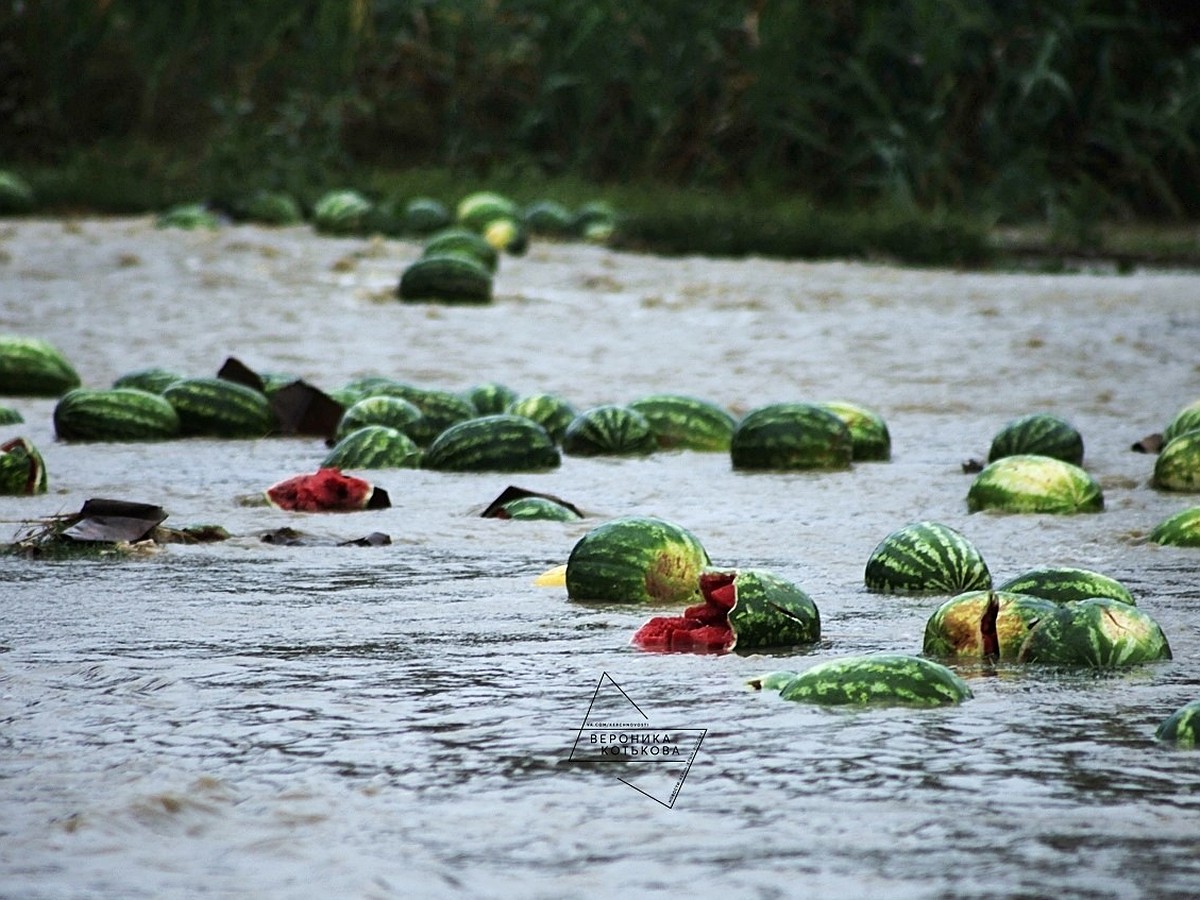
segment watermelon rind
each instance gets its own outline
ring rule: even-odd
[[[261,438],[273,430],[275,423],[267,397],[263,394],[239,383],[212,377],[192,377],[177,381],[166,388],[162,395],[175,409],[179,417],[181,434],[185,436],[202,436],[226,438]]]
[[[651,394],[630,402],[627,406],[646,418],[661,450],[691,450],[705,452],[728,452],[737,420],[733,415],[715,403],[695,397],[681,394]]]
[[[820,638],[821,622],[818,607],[808,594],[792,582],[770,571],[759,569],[742,569],[737,571],[734,581],[736,599],[728,617],[734,636],[733,650],[746,651],[816,642]]]
[[[359,192],[352,190],[334,190],[323,194],[313,206],[313,226],[319,232],[342,235],[355,233],[361,230],[365,219],[372,209],[372,203]]]
[[[403,302],[484,305],[492,302],[492,274],[484,265],[473,258],[445,253],[420,257],[402,272],[397,291],[398,296]]]
[[[1172,655],[1167,639],[1158,623],[1141,608],[1109,598],[1090,598],[1057,606],[1052,615],[1045,616],[1032,629],[1018,655],[1018,660],[1024,662],[1097,668],[1109,668],[1170,659]]]
[[[502,518],[521,520],[573,521],[581,518],[580,514],[560,503],[545,497],[535,496],[517,498],[504,504],[501,508],[503,512]]]
[[[883,417],[873,410],[852,402],[843,400],[823,401],[817,405],[837,416],[846,426],[850,434],[853,462],[864,462],[887,461],[891,458],[891,440],[889,430]]]
[[[744,470],[777,470],[844,469],[850,467],[853,452],[851,435],[844,422],[833,413],[814,404],[802,403],[776,403],[753,410],[738,423],[731,438],[730,451],[733,468]]]
[[[563,453],[575,456],[596,456],[607,455],[622,456],[645,455],[657,451],[658,443],[649,422],[639,413],[627,407],[614,404],[607,404],[587,409],[576,416],[564,431],[561,442]]]
[[[819,663],[797,675],[780,690],[780,697],[786,700],[826,705],[870,705],[930,707],[961,703],[974,695],[964,680],[942,664],[916,656],[883,653],[839,658]]]
[[[427,469],[457,472],[502,472],[537,471],[557,468],[561,463],[561,456],[551,437],[540,425],[525,417],[501,414],[469,419],[452,425],[439,434],[427,448],[422,465]]]
[[[1005,424],[994,436],[989,449],[988,462],[993,462],[1004,457],[1033,454],[1053,458],[1078,466],[1082,465],[1084,454],[1084,443],[1081,435],[1073,425],[1060,417],[1047,413],[1032,413],[1012,420]]]
[[[13,396],[40,396],[55,397],[81,385],[80,377],[59,349],[44,339],[9,334],[0,336],[0,395]]]
[[[1200,547],[1200,506],[1182,510],[1170,516],[1156,525],[1149,534],[1149,540],[1162,545],[1185,547]]]
[[[384,425],[365,425],[347,434],[338,441],[320,464],[320,468],[356,469],[419,468],[422,457],[421,450],[411,438],[400,430]]]
[[[133,388],[161,395],[168,386],[183,378],[183,374],[159,367],[149,367],[127,372],[115,379],[112,388]]]
[[[0,495],[32,495],[46,493],[48,488],[47,474],[43,458],[33,443],[25,437],[18,437],[0,444]]]
[[[1152,480],[1153,487],[1163,490],[1177,492],[1200,492],[1200,427],[1177,435],[1164,445],[1155,462]]]
[[[567,428],[578,414],[577,409],[563,397],[550,393],[538,393],[523,396],[512,402],[505,411],[509,414],[525,416],[542,425],[556,442],[560,442]]]
[[[997,589],[965,592],[942,603],[927,620],[923,642],[923,652],[930,657],[958,657],[1016,659],[1030,631],[1042,617],[1053,614],[1058,607],[1050,601],[1036,597]]]
[[[1050,457],[1028,453],[1003,457],[987,465],[975,478],[968,491],[967,506],[969,512],[988,510],[1013,513],[1071,514],[1101,512],[1104,507],[1104,497],[1099,483],[1082,467]]]
[[[1200,736],[1200,700],[1193,700],[1176,710],[1160,723],[1155,732],[1156,739],[1161,742],[1171,744],[1183,749],[1191,749],[1196,747]]]
[[[422,421],[423,415],[419,407],[411,401],[403,397],[385,394],[366,396],[346,407],[335,429],[335,439],[340,440],[352,432],[369,425],[380,425],[389,427],[403,432],[413,439],[423,434],[424,428]]]
[[[58,401],[52,414],[57,439],[68,441],[122,442],[166,440],[179,436],[181,428],[179,416],[174,408],[162,395],[134,388],[91,389],[77,388],[66,393]]]
[[[1107,597],[1136,606],[1136,600],[1126,586],[1112,577],[1087,569],[1065,566],[1046,566],[1032,569],[997,586],[997,590],[1035,596],[1058,604],[1095,597]]]
[[[867,590],[878,593],[907,593],[956,594],[973,590],[985,590],[991,587],[992,579],[987,565],[977,548],[957,530],[941,523],[927,520],[909,524],[892,532],[877,545],[867,561],[864,578]]]
[[[568,559],[565,576],[568,597],[573,600],[587,602],[693,604],[702,600],[698,576],[711,563],[707,553],[695,534],[677,524],[657,517],[627,516],[605,522],[585,534],[574,546]]]
[[[1200,428],[1200,398],[1182,408],[1174,415],[1162,433],[1162,440],[1164,445],[1183,433]]]

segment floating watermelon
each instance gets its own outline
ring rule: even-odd
[[[557,395],[548,393],[539,393],[521,397],[510,404],[505,411],[509,414],[524,416],[542,425],[556,442],[560,442],[567,428],[579,413],[570,402]]]
[[[707,553],[696,536],[677,524],[654,517],[629,516],[611,520],[591,530],[576,543],[568,559],[565,575],[568,597],[580,601],[694,603],[701,600],[699,575],[710,563]]]
[[[335,431],[336,440],[340,440],[352,432],[369,425],[383,425],[403,432],[411,437],[422,435],[426,430],[422,422],[423,415],[420,409],[412,402],[399,396],[380,394],[366,397],[357,401],[345,409]]]
[[[201,229],[215,230],[221,227],[221,218],[203,203],[191,203],[174,206],[158,215],[156,219],[156,226],[160,228],[177,228],[187,230]]]
[[[729,450],[736,423],[735,417],[715,403],[690,396],[677,394],[652,394],[630,402],[627,407],[642,415],[647,420],[660,448],[724,452]]]
[[[1117,580],[1103,574],[1082,568],[1061,566],[1057,567],[1041,567],[1030,570],[998,586],[996,590],[1032,595],[1058,604],[1095,597],[1107,597],[1130,604],[1135,604],[1135,599],[1127,588]]]
[[[162,395],[175,409],[179,419],[181,435],[190,436],[205,436],[229,438],[261,438],[275,428],[275,419],[266,395],[242,384],[220,378],[196,377],[178,380],[163,390]]]
[[[498,250],[478,233],[461,227],[454,227],[437,232],[429,237],[423,246],[422,257],[458,256],[479,263],[491,273],[495,274],[499,261]]]
[[[528,234],[523,224],[514,218],[501,218],[492,221],[483,229],[483,236],[487,243],[497,249],[514,256],[524,255],[528,249]]]
[[[9,495],[31,495],[47,493],[47,476],[43,458],[32,442],[25,438],[19,436],[0,445],[0,494]]]
[[[1028,454],[1050,457],[1078,466],[1082,464],[1084,456],[1084,444],[1080,434],[1073,425],[1061,418],[1047,413],[1034,413],[1017,418],[1005,424],[993,438],[987,461],[992,462],[1005,457]]]
[[[13,335],[0,335],[0,395],[19,396],[58,396],[80,385],[80,377],[59,349],[43,339]]]
[[[422,454],[420,449],[410,437],[401,431],[384,425],[366,425],[351,432],[340,439],[321,462],[321,468],[352,469],[417,468],[421,465]]]
[[[1200,505],[1175,513],[1155,526],[1148,538],[1158,544],[1185,547],[1200,547]]]
[[[28,183],[14,172],[7,170],[0,170],[0,214],[25,213],[30,211],[34,205],[34,192]]]
[[[142,390],[161,395],[166,388],[175,382],[181,380],[184,376],[179,373],[159,367],[149,367],[128,372],[118,377],[112,384],[112,388],[130,388]]]
[[[459,394],[439,389],[421,387],[389,379],[377,379],[363,389],[365,397],[390,396],[400,397],[413,403],[421,411],[421,418],[402,429],[420,445],[426,445],[446,429],[455,424],[477,417],[479,413],[470,400]]]
[[[502,414],[475,418],[454,424],[441,433],[427,448],[422,465],[432,470],[465,472],[511,472],[553,469],[561,465],[561,456],[549,435],[540,425],[525,417]]]
[[[531,204],[523,210],[523,219],[528,229],[534,234],[555,237],[565,237],[571,233],[573,224],[573,213],[562,204],[553,200],[541,200]]]
[[[480,191],[468,195],[461,200],[456,209],[456,222],[463,227],[481,234],[493,222],[499,219],[516,220],[520,218],[520,209],[512,200],[498,193],[489,191]]]
[[[244,219],[269,225],[284,226],[300,224],[304,219],[303,211],[295,198],[287,192],[260,190],[252,194],[239,211]]]
[[[703,572],[699,578],[699,587],[705,602],[686,609],[682,616],[652,618],[634,634],[632,644],[648,650],[702,652],[724,652],[735,649],[750,650],[815,642],[820,636],[820,616],[816,605],[806,593],[790,582],[768,571],[751,570]]]
[[[366,197],[354,190],[337,190],[324,193],[313,206],[313,224],[317,231],[333,234],[351,234],[361,230],[365,220],[372,209],[372,204]]]
[[[928,707],[956,704],[971,698],[973,694],[966,682],[944,665],[919,657],[901,654],[874,654],[834,659],[819,663],[790,679],[778,672],[751,682],[752,686],[774,685],[784,682],[779,695],[786,700],[826,705],[874,705]]]
[[[610,404],[591,408],[579,414],[568,426],[562,436],[562,449],[565,454],[577,456],[622,455],[645,455],[653,452],[659,447],[654,432],[645,417],[628,407]]]
[[[1138,607],[1109,598],[1092,598],[1059,605],[1052,615],[1045,616],[1033,627],[1018,656],[1019,661],[1102,668],[1121,666],[1167,659],[1172,655],[1166,638],[1157,622]]]
[[[24,422],[24,418],[18,410],[5,406],[0,406],[0,425],[5,425],[20,424]]]
[[[888,461],[891,455],[891,443],[890,434],[885,421],[877,412],[852,402],[837,400],[816,404],[837,416],[847,427],[850,434],[852,450],[852,458],[853,462],[872,461]]]
[[[1161,723],[1156,730],[1155,736],[1157,740],[1187,749],[1196,748],[1200,735],[1200,699],[1188,703],[1176,710]]]
[[[925,627],[923,650],[926,655],[941,657],[986,657],[1016,660],[1032,628],[1044,617],[1053,615],[1058,606],[1048,600],[1000,590],[982,590],[963,593],[944,602],[929,618]]]
[[[778,403],[759,408],[746,415],[737,426],[732,436],[730,450],[734,469],[777,470],[820,469],[844,469],[850,466],[853,452],[850,432],[844,422],[833,413],[814,404],[794,403]]]
[[[300,512],[345,512],[389,507],[390,503],[387,493],[362,479],[346,475],[335,468],[321,468],[316,473],[299,475],[281,481],[265,490],[266,498],[271,505],[284,510]]]
[[[865,583],[868,590],[881,593],[933,593],[954,594],[974,590],[985,590],[991,587],[991,574],[981,555],[972,543],[956,530],[939,522],[923,521],[905,526],[893,532],[877,545],[866,563]]]
[[[1167,491],[1188,492],[1200,491],[1200,427],[1178,434],[1165,444],[1155,462],[1152,482],[1154,487]]]
[[[174,407],[161,395],[133,388],[92,389],[76,388],[66,393],[58,401],[52,414],[57,438],[68,441],[149,441],[170,439],[180,435],[180,420]]]
[[[463,393],[464,397],[473,405],[480,415],[500,414],[506,412],[509,406],[519,398],[515,390],[498,382],[486,382],[474,386]]]
[[[458,255],[440,254],[420,257],[403,271],[397,290],[398,297],[404,302],[422,302],[456,304],[486,304],[492,301],[492,273],[475,259]]]
[[[1183,433],[1200,428],[1200,400],[1196,400],[1179,410],[1172,418],[1162,433],[1162,440],[1164,445]]]
[[[578,236],[591,243],[607,243],[615,233],[618,223],[618,213],[607,201],[595,200],[583,204],[576,212],[573,219],[573,230]]]
[[[988,509],[1016,513],[1070,514],[1101,511],[1105,504],[1100,484],[1079,466],[1046,456],[1024,454],[1003,457],[987,465],[976,477],[969,489],[967,499],[968,511],[975,512]]]
[[[549,498],[540,496],[528,496],[514,499],[502,504],[492,517],[501,519],[522,520],[574,521],[581,518],[579,513],[565,505]]]
[[[404,231],[417,235],[427,235],[450,226],[453,220],[450,211],[440,200],[428,197],[418,197],[410,200],[405,206],[402,219]]]

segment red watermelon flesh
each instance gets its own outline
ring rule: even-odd
[[[338,468],[321,468],[316,473],[293,476],[270,487],[265,492],[270,503],[278,508],[291,511],[309,512],[357,511],[366,507],[374,491],[373,486],[365,480],[343,474]]]
[[[643,649],[665,652],[723,652],[728,650],[734,642],[734,634],[727,615],[736,602],[735,573],[705,573],[700,576],[700,588],[706,602],[685,609],[682,617],[653,617],[635,633],[631,643]]]

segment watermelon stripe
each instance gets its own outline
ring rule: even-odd
[[[957,531],[937,522],[923,521],[907,526],[892,533],[875,548],[866,564],[865,581],[868,590],[886,593],[956,593],[990,588],[991,577],[986,564],[973,544]]]

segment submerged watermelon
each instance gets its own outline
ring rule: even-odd
[[[1177,512],[1156,525],[1149,535],[1150,540],[1159,544],[1186,547],[1200,547],[1200,505]]]
[[[162,396],[174,407],[179,418],[181,434],[188,436],[207,436],[229,438],[261,438],[273,430],[275,422],[267,396],[241,384],[219,378],[197,377],[178,380],[164,389]]]
[[[313,207],[313,224],[317,231],[333,234],[350,234],[360,231],[366,218],[372,209],[372,204],[366,197],[354,190],[336,190],[328,192],[320,197]]]
[[[156,219],[156,226],[160,228],[177,228],[187,230],[201,229],[215,230],[221,227],[221,218],[203,203],[191,203],[174,206],[159,214]]]
[[[300,205],[292,195],[285,192],[260,190],[252,194],[240,210],[242,217],[249,221],[272,225],[283,226],[299,224],[305,219]]]
[[[0,335],[0,395],[19,396],[58,396],[80,385],[79,375],[56,347],[43,339],[13,335]]]
[[[452,216],[445,204],[435,198],[425,197],[417,197],[409,201],[405,206],[403,216],[403,227],[406,232],[417,235],[427,235],[447,227],[452,223]]]
[[[142,390],[161,395],[166,388],[175,382],[182,379],[183,375],[173,371],[158,367],[149,367],[128,372],[118,377],[112,384],[112,388],[130,388]]]
[[[890,459],[891,451],[890,433],[884,420],[877,412],[851,402],[838,400],[823,402],[818,405],[837,416],[847,427],[850,433],[852,449],[852,458],[853,462],[872,461],[886,461]]]
[[[480,234],[464,228],[448,228],[429,237],[423,248],[422,257],[447,256],[459,256],[479,263],[490,272],[494,274],[498,267],[499,257],[497,248],[492,245]]]
[[[339,440],[321,463],[321,468],[356,469],[419,468],[422,457],[421,450],[411,438],[401,431],[384,425],[366,425],[351,432]]]
[[[362,479],[345,475],[335,468],[323,468],[314,473],[295,476],[276,483],[265,491],[266,498],[271,505],[284,510],[302,512],[345,512],[373,508],[384,508],[390,505],[386,493],[375,488],[368,482]]]
[[[1200,400],[1196,400],[1179,410],[1172,418],[1162,433],[1162,439],[1164,446],[1176,437],[1188,431],[1200,429]]]
[[[977,475],[968,491],[967,505],[970,512],[992,509],[1005,512],[1024,513],[1069,514],[1101,511],[1105,504],[1100,484],[1087,472],[1078,466],[1050,457],[1028,454],[1003,457],[989,464]]]
[[[458,205],[456,211],[456,220],[462,227],[481,233],[496,219],[518,219],[520,215],[519,207],[510,199],[498,193],[489,191],[480,191],[465,196]]]
[[[499,472],[534,471],[556,468],[561,464],[560,454],[549,435],[540,425],[525,417],[501,414],[475,418],[460,422],[447,428],[428,446],[422,464],[424,468],[443,471],[472,472],[492,471]]]
[[[94,389],[76,388],[63,395],[56,404],[53,415],[56,436],[62,441],[149,441],[170,439],[180,435],[180,420],[173,406],[159,394],[133,388]]]
[[[656,451],[658,444],[649,422],[639,413],[627,407],[609,404],[591,408],[579,414],[567,427],[562,438],[562,449],[565,454],[577,456],[620,455],[644,455]]]
[[[30,211],[34,205],[34,192],[28,183],[17,174],[9,170],[0,170],[0,214],[23,213]]]
[[[352,432],[369,425],[381,425],[401,431],[411,437],[423,435],[425,429],[422,422],[423,414],[416,404],[402,397],[382,394],[365,397],[357,401],[345,409],[335,431],[335,438],[340,440]]]
[[[561,441],[567,428],[578,414],[576,408],[565,399],[555,394],[540,393],[521,397],[513,402],[505,409],[508,414],[524,416],[543,426],[555,442]]]
[[[820,636],[820,616],[816,605],[806,593],[790,582],[770,572],[752,570],[705,572],[699,576],[699,586],[704,602],[686,609],[681,617],[653,617],[634,634],[632,644],[648,650],[698,652],[726,652],[734,649],[750,650],[815,642]]]
[[[1042,567],[1030,570],[998,586],[997,590],[1036,596],[1059,604],[1094,597],[1107,597],[1130,604],[1135,604],[1135,599],[1127,588],[1117,580],[1103,574],[1082,568],[1061,566],[1057,567]]]
[[[1069,603],[1056,607],[1053,614],[1043,617],[1031,631],[1018,656],[1019,661],[1102,668],[1121,666],[1167,659],[1172,655],[1166,638],[1157,622],[1138,607],[1109,598],[1092,598]]]
[[[1155,734],[1156,739],[1165,743],[1170,743],[1181,748],[1196,748],[1200,735],[1200,699],[1188,703],[1178,709],[1160,723]]]
[[[4,406],[0,406],[0,425],[22,424],[24,419],[20,412],[12,408]]]
[[[924,634],[923,652],[928,655],[942,657],[986,657],[1016,660],[1032,628],[1044,617],[1053,615],[1058,606],[1048,600],[1000,590],[982,590],[963,593],[946,601],[928,619]]]
[[[888,705],[927,707],[955,704],[971,698],[973,694],[966,682],[945,666],[924,658],[901,654],[875,654],[834,659],[817,664],[787,681],[780,690],[780,696],[786,700],[828,705]],[[771,684],[784,680],[781,673],[772,673]]]
[[[987,461],[993,462],[1004,457],[1028,454],[1050,457],[1078,466],[1083,464],[1084,446],[1081,435],[1070,423],[1059,417],[1045,413],[1034,413],[1017,418],[1005,424],[993,438]]]
[[[953,594],[990,588],[992,583],[989,569],[975,546],[955,529],[937,522],[923,521],[905,526],[893,532],[877,545],[866,563],[865,582],[868,591],[884,593],[936,593]]]
[[[1200,427],[1177,435],[1165,444],[1155,462],[1152,483],[1154,487],[1167,491],[1190,492],[1200,491]]]
[[[419,445],[426,445],[446,429],[455,424],[477,417],[479,413],[471,402],[460,394],[438,389],[421,387],[389,379],[376,379],[363,389],[368,397],[385,396],[401,397],[413,403],[421,411],[421,417],[404,429]]]
[[[9,495],[32,495],[46,493],[48,487],[47,476],[43,458],[32,442],[25,438],[19,437],[0,444],[0,494]]]
[[[595,200],[583,204],[576,212],[573,219],[573,231],[585,240],[594,243],[605,243],[611,239],[618,225],[618,213],[607,201]]]
[[[520,256],[527,252],[528,246],[528,235],[523,223],[513,218],[502,218],[491,221],[483,230],[483,237],[490,246],[515,256]]]
[[[730,450],[734,469],[777,470],[818,469],[842,469],[850,467],[853,450],[851,434],[845,423],[833,413],[814,404],[792,403],[779,403],[756,409],[745,416],[737,426],[732,436]]]
[[[547,497],[537,496],[528,496],[511,500],[501,505],[493,517],[505,519],[522,520],[573,521],[582,518],[579,513],[565,505]]]
[[[504,413],[512,403],[518,399],[518,394],[512,388],[497,382],[486,382],[473,386],[464,393],[464,397],[473,405],[480,415],[487,415]]]
[[[660,448],[724,452],[729,450],[736,422],[733,416],[715,403],[686,395],[672,394],[652,394],[629,403],[628,408],[640,413],[648,422]]]
[[[666,520],[650,517],[629,516],[611,520],[591,530],[576,543],[569,557],[565,574],[568,597],[578,601],[694,603],[700,600],[700,574],[709,564],[709,557],[697,537],[685,528]]]
[[[397,290],[398,297],[404,302],[424,302],[458,304],[486,304],[492,302],[492,275],[482,264],[473,259],[457,255],[441,254],[420,257],[403,271]]]
[[[553,200],[541,200],[531,204],[524,209],[523,218],[528,229],[535,234],[556,237],[565,237],[571,232],[573,224],[573,216],[570,210],[562,204]]]

